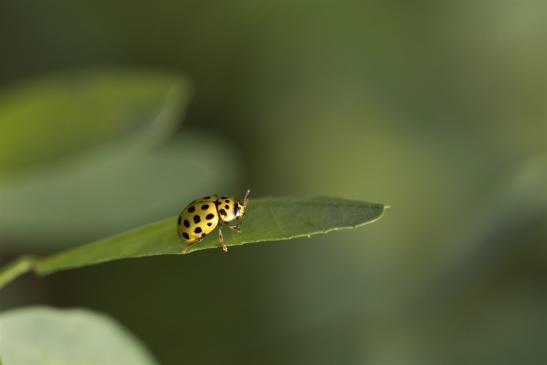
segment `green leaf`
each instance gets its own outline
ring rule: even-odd
[[[119,147],[133,146],[139,148],[156,144],[158,140],[170,135],[176,126],[181,109],[187,102],[189,91],[189,85],[178,75],[154,72],[120,71],[90,71],[78,73],[46,77],[10,88],[0,95],[0,175],[5,177],[29,168],[67,161],[84,156],[94,149],[107,146],[117,151]]]
[[[259,242],[287,240],[344,229],[355,228],[380,219],[386,207],[380,204],[334,198],[319,197],[313,198],[285,198],[271,198],[251,199],[241,227],[242,232],[237,233],[225,228],[223,230],[226,246],[233,246]],[[32,269],[41,275],[115,260],[167,254],[180,254],[185,244],[178,238],[176,228],[176,217],[172,217],[56,254],[32,261],[23,267],[28,271]],[[218,248],[218,233],[214,231],[201,242],[189,246],[187,253],[210,248]],[[12,266],[0,271],[0,281],[6,283],[14,278]],[[15,270],[18,275],[22,274],[26,270]]]
[[[2,365],[20,365],[24,364],[57,365],[121,364],[144,365],[153,365],[157,363],[138,339],[112,319],[102,314],[86,310],[62,310],[45,307],[31,307],[0,313],[0,353],[2,357]]]
[[[242,224],[242,233],[236,233],[224,227],[223,231],[227,246],[234,246],[248,243],[285,240],[333,231],[333,230],[355,228],[380,218],[384,210],[384,205],[342,199],[318,197],[320,198],[266,198],[251,200]],[[48,257],[36,261],[36,271],[41,274],[51,273],[56,271],[79,267],[120,259],[167,254],[178,254],[185,245],[177,236],[176,227],[176,216],[160,221]],[[218,237],[215,231],[200,242],[189,246],[188,253],[209,248],[218,248]]]

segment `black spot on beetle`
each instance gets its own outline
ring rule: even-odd
[[[192,213],[193,212],[195,211],[195,207],[193,206],[191,206],[188,208],[188,212]]]
[[[227,197],[223,196],[222,195],[221,199],[227,199]]]
[[[183,217],[179,216],[177,222],[179,226],[181,223],[182,218]]]
[[[202,205],[201,208],[203,210],[207,210],[209,207],[209,205],[205,204],[206,205]]]
[[[201,238],[205,237],[207,235],[204,233],[202,233]]]
[[[210,223],[207,223],[207,226],[210,226],[208,227],[212,226],[212,223],[208,222]]]
[[[202,229],[200,227],[196,227],[194,231],[194,233],[196,233],[197,234],[202,232]]]
[[[220,212],[221,215],[227,215],[226,211],[223,209],[221,209]]]
[[[203,198],[205,200],[210,199],[210,196],[207,196]]]
[[[229,200],[225,200],[225,203],[230,203],[230,201]]]
[[[189,239],[189,235],[185,232],[181,234],[183,235],[182,236],[186,239],[188,240]]]
[[[189,221],[185,219],[184,222],[184,226],[188,228],[190,225]]]
[[[210,213],[208,215],[207,213],[206,219],[209,220],[213,219],[214,218],[214,214]]]
[[[229,205],[227,204],[223,207],[227,210],[229,210]]]
[[[201,220],[200,216],[198,215],[194,215],[193,220],[195,224],[196,222],[196,224],[200,222]]]

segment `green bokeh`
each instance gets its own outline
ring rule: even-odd
[[[196,184],[205,191],[173,191],[173,200],[162,200],[154,214],[172,215],[193,196],[214,193],[238,194],[249,186],[254,196],[316,194],[387,203],[393,207],[383,220],[360,231],[341,232],[311,240],[235,248],[227,255],[212,250],[183,257],[162,257],[111,263],[36,279],[30,275],[2,290],[0,308],[36,303],[60,306],[83,306],[109,313],[142,339],[161,364],[406,364],[487,364],[544,363],[547,358],[543,333],[547,320],[547,257],[545,157],[547,153],[547,13],[544,0],[421,2],[342,1],[188,2],[33,1],[19,2],[10,0],[0,3],[0,83],[8,93],[11,86],[33,77],[99,66],[137,69],[157,69],[184,74],[195,86],[185,121],[172,138],[159,142],[158,149],[169,149],[177,138],[194,140],[194,153],[207,152],[211,185]],[[20,238],[14,233],[5,238],[0,230],[0,258],[36,253],[29,245],[18,251]],[[88,231],[71,226],[70,245],[111,232],[114,227]],[[46,251],[53,236],[34,239]],[[123,221],[127,225],[144,223],[143,215]],[[88,215],[101,217],[96,207]]]

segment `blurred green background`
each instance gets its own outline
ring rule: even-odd
[[[248,186],[254,195],[327,195],[385,203],[393,206],[382,220],[362,229],[291,242],[233,248],[227,256],[218,249],[182,257],[158,257],[117,262],[37,278],[29,274],[0,292],[0,310],[33,304],[89,308],[108,313],[142,340],[161,364],[544,364],[547,360],[545,337],[547,320],[547,3],[542,0],[506,1],[227,1],[1,1],[0,11],[0,260],[4,263],[21,254],[46,254],[177,213],[191,198],[214,193],[241,195]],[[80,74],[83,79],[59,81],[53,75]],[[87,111],[80,97],[97,107]]]

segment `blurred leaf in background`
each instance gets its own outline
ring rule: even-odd
[[[44,365],[69,365],[110,364],[153,365],[157,364],[153,357],[139,340],[107,315],[81,309],[73,310],[61,310],[44,307],[28,307],[15,310],[7,311],[0,314],[0,352],[3,365],[39,364]]]
[[[189,96],[189,86],[180,76],[173,74],[130,71],[106,72],[94,71],[60,77],[52,77],[24,85],[4,94],[0,99],[0,146],[1,151],[0,174],[0,237],[3,249],[30,247],[60,247],[109,234],[170,215],[179,210],[181,204],[199,194],[206,194],[220,186],[230,190],[236,180],[238,166],[233,153],[223,140],[210,134],[188,134],[172,138]]]
[[[14,86],[0,95],[0,135],[2,139],[0,146],[0,169],[3,178],[36,166],[56,164],[80,157],[87,157],[99,147],[114,149],[114,156],[127,154],[132,151],[128,147],[144,150],[153,146],[164,140],[174,131],[190,95],[189,85],[183,78],[176,74],[130,71],[89,71],[46,77]]]

